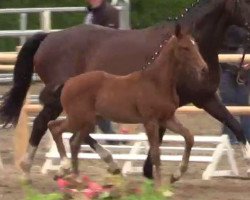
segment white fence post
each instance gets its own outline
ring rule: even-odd
[[[2,159],[0,154],[0,170],[4,169],[3,168],[3,164]]]
[[[20,30],[23,31],[27,30],[27,13],[21,13],[20,16]],[[25,36],[21,36],[20,38],[20,42],[19,45],[21,46],[25,43],[26,39],[26,38]]]
[[[46,32],[49,32],[51,29],[51,11],[47,10],[46,10],[40,13],[40,21],[41,29]]]
[[[130,29],[130,1],[128,0],[124,0],[122,1],[118,1],[117,4],[118,6],[122,6],[122,8],[123,9],[119,10],[119,23],[120,29],[124,30],[125,29]]]

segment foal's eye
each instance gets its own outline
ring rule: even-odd
[[[183,50],[187,51],[191,50],[187,47],[182,47]]]

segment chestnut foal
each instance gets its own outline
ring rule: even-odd
[[[176,89],[177,82],[185,75],[193,76],[193,78],[202,81],[205,74],[208,70],[206,63],[202,58],[192,37],[181,33],[181,27],[176,25],[175,30],[175,34],[167,41],[158,57],[152,67],[124,76],[118,76],[109,74],[102,71],[96,71],[79,75],[68,80],[64,85],[61,96],[61,102],[67,118],[63,120],[58,120],[50,121],[48,126],[57,145],[62,160],[67,161],[62,163],[65,170],[69,167],[61,136],[63,132],[70,132],[74,133],[70,141],[72,160],[73,174],[78,175],[78,154],[81,143],[94,129],[95,124],[97,117],[103,117],[121,123],[143,123],[148,139],[151,151],[150,152],[154,167],[155,186],[160,186],[161,181],[160,166],[160,140],[158,132],[159,126],[167,128],[182,135],[185,139],[185,150],[180,167],[172,176],[172,181],[178,180],[187,169],[191,150],[194,142],[193,135],[175,118],[175,112],[179,105],[179,99]]]

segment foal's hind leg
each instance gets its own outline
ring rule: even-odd
[[[111,152],[98,143],[98,142],[88,135],[85,139],[85,143],[89,144],[92,149],[98,154],[103,161],[107,163],[108,167],[108,172],[114,174],[120,174],[121,172],[121,171],[118,165],[114,160],[112,156]]]
[[[78,153],[80,149],[81,143],[91,132],[94,128],[95,125],[93,124],[84,124],[81,129],[79,133],[74,134],[74,135],[70,140],[71,155],[72,167],[72,171],[75,176],[77,176],[79,175],[78,166]]]
[[[161,186],[161,171],[160,167],[161,163],[160,158],[160,144],[158,130],[159,126],[157,122],[155,121],[151,121],[145,124],[144,124],[148,138],[149,143],[150,147],[150,152],[151,160],[153,164],[153,171],[154,175],[155,187],[157,187]]]
[[[49,130],[50,130],[57,147],[57,149],[60,155],[61,161],[61,166],[56,177],[55,178],[59,176],[60,177],[70,173],[70,161],[67,157],[65,147],[63,143],[62,136],[63,132],[69,131],[68,130],[68,126],[67,119],[63,119],[65,120],[54,120],[49,122],[48,125]]]
[[[180,134],[184,137],[185,141],[185,150],[183,155],[181,165],[180,163],[180,168],[173,174],[171,178],[171,182],[174,182],[180,179],[181,176],[187,171],[190,155],[192,147],[194,143],[194,138],[187,128],[186,128],[177,120],[175,116],[174,117],[166,122],[166,127],[170,130],[172,131]]]

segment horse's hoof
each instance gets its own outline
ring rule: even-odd
[[[143,173],[144,177],[145,177],[151,180],[153,179],[153,171],[152,167],[150,167],[144,166],[143,169]]]

